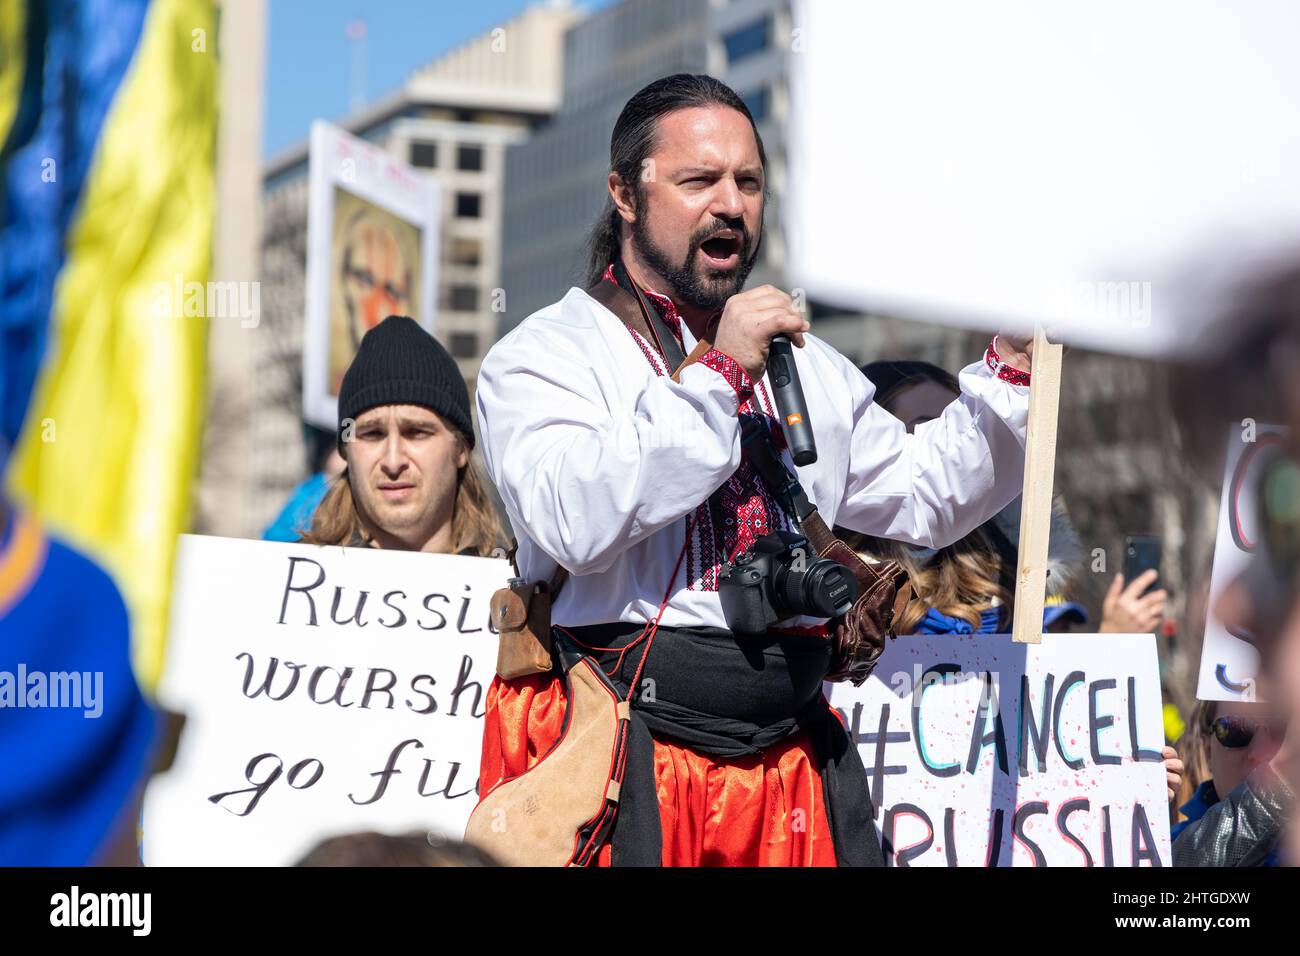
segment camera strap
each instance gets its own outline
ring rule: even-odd
[[[760,477],[797,528],[802,528],[809,515],[815,513],[815,507],[809,500],[796,476],[779,456],[767,427],[758,419],[746,416],[741,421],[742,446],[747,452]]]
[[[681,346],[657,310],[647,299],[646,295],[631,278],[620,261],[613,264],[614,283],[602,280],[584,291],[619,318],[623,323],[653,346],[663,359],[673,380],[679,382],[682,370],[697,361],[713,346],[706,336],[700,339],[689,355],[685,355]]]

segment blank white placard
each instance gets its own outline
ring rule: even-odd
[[[1069,342],[1129,354],[1178,353],[1194,346],[1237,279],[1282,260],[1300,261],[1300,60],[1300,4],[1281,0],[1122,0],[846,2],[803,0],[793,12],[788,238],[792,284],[830,301],[943,323],[986,328],[1046,323]]]

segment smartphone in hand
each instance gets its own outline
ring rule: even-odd
[[[1154,569],[1159,573],[1161,557],[1161,538],[1156,535],[1130,535],[1125,537],[1123,574],[1126,584],[1130,583],[1147,570]],[[1162,586],[1158,577],[1144,592],[1144,594]]]

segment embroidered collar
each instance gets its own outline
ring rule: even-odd
[[[682,320],[674,304],[670,298],[647,288],[641,289],[645,294],[657,307],[661,316],[679,341],[683,341],[682,326]],[[618,283],[613,274],[613,263],[610,263],[602,276],[602,280]]]

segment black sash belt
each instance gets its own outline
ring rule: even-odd
[[[822,696],[822,681],[830,665],[830,645],[823,637],[769,635],[742,639],[723,629],[677,629],[660,627],[638,689],[629,687],[644,651],[644,642],[625,653],[620,666],[619,653],[643,631],[642,625],[621,623],[562,629],[556,636],[563,641],[565,631],[607,672],[620,693],[631,697],[632,730],[625,777],[612,842],[614,866],[657,866],[661,863],[662,833],[653,769],[653,739],[668,739],[709,755],[732,758],[756,754],[802,730],[808,732],[818,765],[838,866],[883,866],[866,775],[857,750]]]

